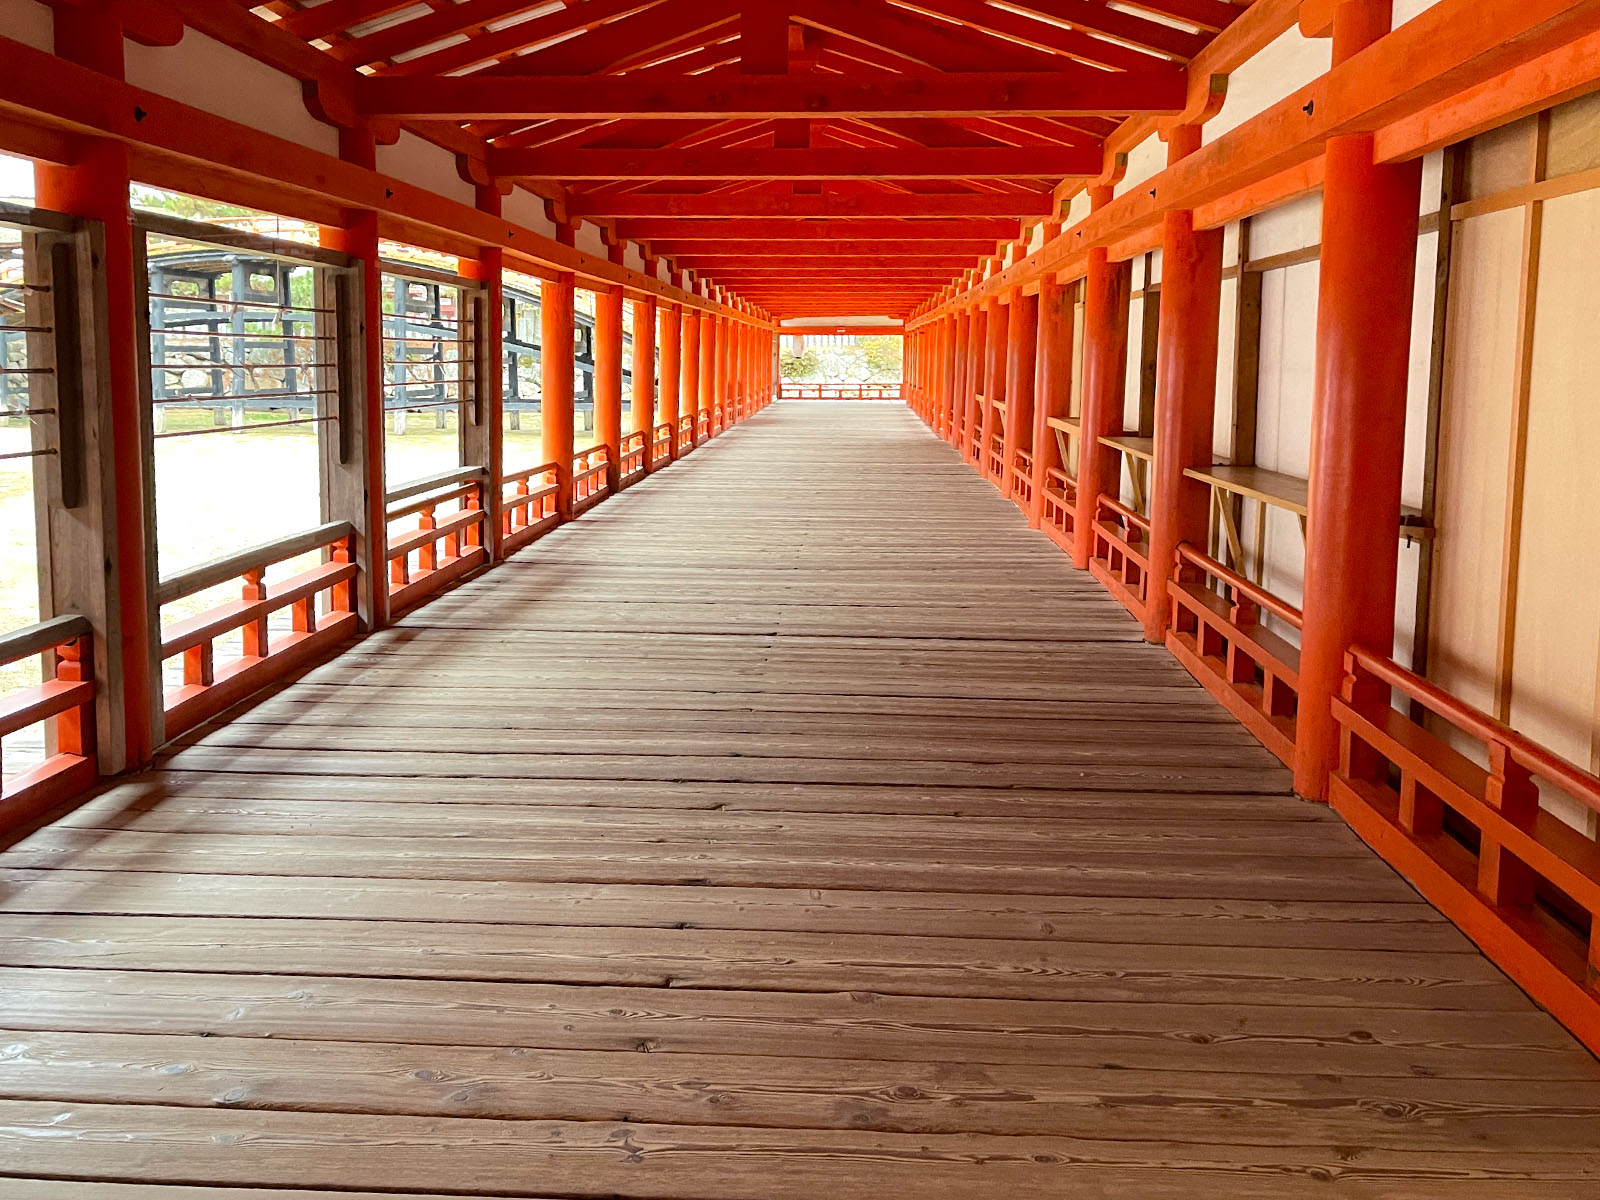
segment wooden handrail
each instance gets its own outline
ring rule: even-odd
[[[8,665],[90,634],[93,628],[87,617],[73,614],[59,616],[41,621],[0,636],[0,665]]]
[[[1177,550],[1179,566],[1186,562],[1224,583],[1231,590],[1298,629],[1302,628],[1303,614],[1299,609],[1260,587],[1215,559],[1198,550],[1188,543],[1181,543]]]
[[[385,501],[389,504],[428,492],[459,484],[474,482],[486,478],[486,472],[482,467],[470,466],[438,473],[407,484],[386,494]]]
[[[501,486],[526,480],[537,474],[542,474],[559,470],[559,464],[550,462],[501,474]]]
[[[1541,746],[1505,723],[1473,707],[1431,682],[1398,665],[1388,658],[1358,645],[1350,650],[1347,661],[1410,698],[1446,721],[1483,742],[1502,746],[1513,759],[1532,774],[1553,784],[1593,811],[1600,812],[1600,778]]]
[[[238,578],[250,571],[322,548],[336,541],[354,536],[355,530],[349,521],[336,521],[296,534],[258,545],[182,572],[158,583],[156,596],[158,604],[166,604]]]
[[[1148,519],[1125,505],[1118,500],[1108,496],[1100,496],[1099,501],[1100,508],[1115,514],[1128,523],[1148,533],[1150,528],[1150,523]]]

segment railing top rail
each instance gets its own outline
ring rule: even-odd
[[[1486,743],[1502,745],[1514,760],[1534,775],[1558,786],[1572,797],[1592,810],[1600,812],[1600,778],[1543,747],[1505,723],[1473,707],[1426,679],[1363,647],[1354,647],[1349,657],[1373,676],[1402,692],[1450,723]]]
[[[438,473],[407,484],[386,494],[386,503],[390,504],[431,491],[465,483],[474,482],[484,478],[486,473],[482,467],[470,466]]]
[[[1148,519],[1114,498],[1107,496],[1101,496],[1099,500],[1100,507],[1118,515],[1137,527],[1148,532],[1150,524]]]
[[[41,621],[0,636],[0,665],[7,665],[91,633],[92,627],[88,618],[73,613]]]
[[[550,462],[502,473],[501,482],[502,486],[529,478],[537,474],[542,474],[560,469],[560,464],[553,462]]]
[[[160,582],[156,592],[158,604],[166,604],[237,578],[250,571],[321,548],[356,533],[349,521],[335,521],[303,532],[258,545],[187,570]]]
[[[1297,629],[1302,628],[1303,616],[1301,610],[1253,583],[1245,577],[1187,543],[1182,543],[1177,551],[1180,562],[1186,561],[1222,582],[1235,592],[1287,622]]]

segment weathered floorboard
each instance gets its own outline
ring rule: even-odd
[[[158,763],[0,853],[0,1194],[31,1200],[306,1200],[390,1195],[705,1200],[1057,1197],[1587,1197],[1600,1193],[1600,1066],[1328,813],[1289,796],[1287,774],[1109,599],[906,413],[895,406],[780,404],[228,721],[196,729]]]

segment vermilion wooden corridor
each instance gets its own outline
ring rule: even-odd
[[[0,1192],[33,1200],[408,1194],[766,1200],[894,1197],[1582,1197],[1600,1188],[1600,1067],[1327,811],[1291,797],[1288,774],[1111,600],[901,407],[783,403],[221,726],[0,855]]]

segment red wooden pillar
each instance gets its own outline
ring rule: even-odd
[[[1192,211],[1177,211],[1164,214],[1155,408],[1155,454],[1151,472],[1149,571],[1146,583],[1144,626],[1146,640],[1163,643],[1171,620],[1167,584],[1176,574],[1175,553],[1184,541],[1205,549],[1209,522],[1210,491],[1207,485],[1185,475],[1186,468],[1211,466],[1214,416],[1223,229],[1196,230]],[[1200,147],[1200,125],[1177,126],[1167,134],[1169,167]]]
[[[702,315],[701,326],[699,384],[699,409],[707,415],[707,437],[714,436],[716,429],[716,414],[718,373],[717,349],[719,340],[719,318],[709,313]]]
[[[100,743],[100,768],[103,774],[147,764],[152,759],[162,688],[151,635],[159,623],[159,609],[149,591],[155,575],[152,547],[146,544],[144,498],[155,481],[146,478],[142,442],[139,327],[134,298],[141,293],[129,201],[130,168],[127,147],[118,141],[84,138],[72,165],[37,164],[35,170],[38,206],[102,223],[105,237],[103,275],[107,296],[105,324],[98,332],[107,354],[107,388],[113,443],[109,449],[111,498],[109,527],[101,529],[101,545],[114,568],[104,600],[106,627],[96,629],[95,676],[119,694],[107,713],[119,727]],[[55,52],[62,57],[117,79],[124,78],[124,31],[111,6],[54,7]]]
[[[953,445],[959,445],[967,415],[966,398],[969,392],[972,321],[971,310],[963,308],[951,314],[950,323],[954,364],[952,401],[939,433]]]
[[[1003,496],[1012,497],[1015,490],[1014,464],[1019,450],[1032,451],[1039,303],[1038,296],[1013,292],[1008,330],[1007,379],[1007,409],[1004,423],[1001,471],[997,482]]]
[[[697,412],[700,404],[701,384],[700,366],[703,353],[701,333],[703,322],[702,311],[686,306],[683,312],[682,375],[680,402],[683,414],[692,417],[690,439],[692,447],[699,444]]]
[[[1052,274],[1042,279],[1038,300],[1038,344],[1032,436],[1033,470],[1031,482],[1030,525],[1037,528],[1042,524],[1044,491],[1050,468],[1071,472],[1075,465],[1063,462],[1055,432],[1046,421],[1052,417],[1065,419],[1070,416],[1073,364],[1074,308],[1070,288],[1057,282]]]
[[[571,273],[562,273],[557,279],[544,281],[541,287],[541,453],[544,459],[557,465],[558,491],[556,497],[556,510],[564,521],[573,514],[574,403],[573,374],[575,280]]]
[[[656,302],[652,297],[635,301],[634,312],[631,412],[630,433],[642,435],[644,465],[648,468],[652,465],[654,421],[656,401]]]
[[[947,317],[942,317],[933,322],[932,333],[934,340],[934,366],[935,374],[933,385],[935,407],[934,426],[941,431],[948,428],[954,399],[954,364],[951,323]]]
[[[987,362],[988,307],[974,306],[971,311],[970,329],[968,341],[968,371],[961,398],[964,413],[960,433],[960,444],[964,461],[972,462],[980,435],[983,407],[980,399],[985,385]]]
[[[1094,525],[1099,498],[1118,486],[1116,456],[1098,440],[1120,430],[1125,383],[1131,268],[1128,262],[1111,263],[1104,247],[1089,251],[1085,288],[1085,319],[1082,400],[1074,525],[1073,563],[1082,570],[1088,567],[1091,556]],[[1090,188],[1091,212],[1111,201],[1113,190],[1109,185]]]
[[[620,486],[621,401],[623,292],[618,286],[597,291],[594,358],[595,443],[606,447],[608,491],[615,493]]]
[[[661,311],[660,322],[661,353],[660,372],[659,423],[672,426],[666,458],[669,462],[677,457],[677,426],[680,415],[683,315],[681,305],[669,304]]]
[[[977,470],[986,478],[997,481],[992,466],[992,448],[995,431],[996,405],[1004,402],[1006,397],[1006,364],[1011,308],[997,297],[989,300],[986,324],[987,341],[985,357],[983,403],[977,438]]]
[[[1295,790],[1308,798],[1325,799],[1328,774],[1337,761],[1337,734],[1330,703],[1342,684],[1344,652],[1357,644],[1384,655],[1392,653],[1408,370],[1420,185],[1421,162],[1375,164],[1371,133],[1333,137],[1327,142],[1304,590],[1305,595],[1294,767]],[[1354,0],[1336,8],[1333,26],[1333,61],[1336,66],[1383,35],[1389,27],[1389,4]]]

